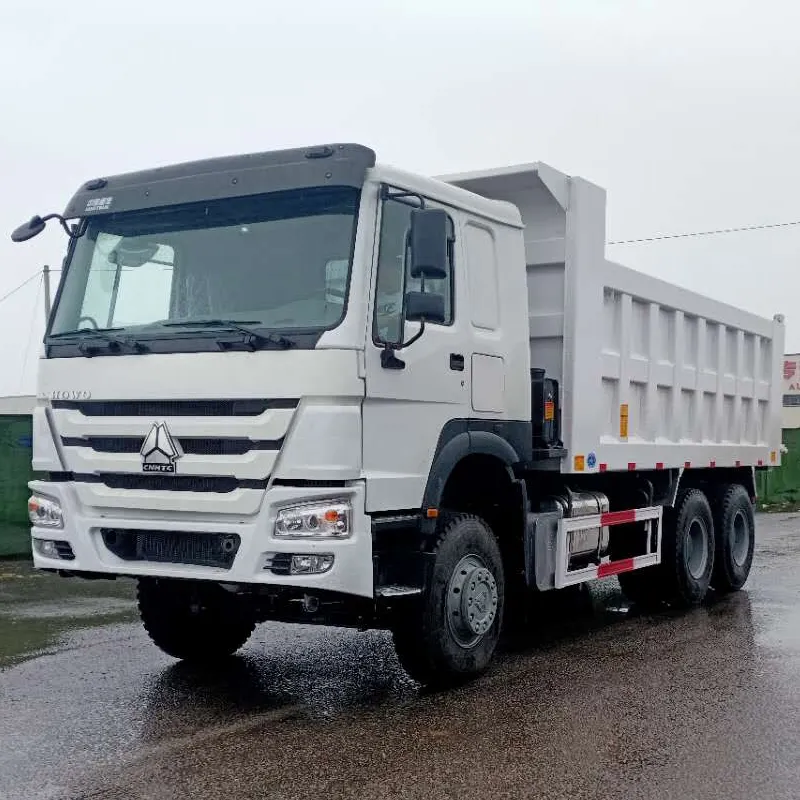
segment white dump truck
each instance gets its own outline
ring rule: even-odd
[[[34,421],[33,481],[29,506],[35,567],[83,578],[135,577],[143,623],[157,646],[178,659],[216,659],[240,649],[261,620],[391,629],[401,663],[421,683],[448,683],[479,674],[490,664],[503,624],[525,624],[526,596],[615,575],[633,603],[684,606],[742,587],[750,572],[754,541],[755,470],[779,464],[783,320],[765,320],[609,261],[605,252],[605,191],[539,163],[433,179],[378,165],[372,149],[337,144],[180,164],[91,180],[79,188],[63,213],[33,218],[12,233],[15,241],[30,239],[55,218],[69,237],[63,273],[44,340]]]

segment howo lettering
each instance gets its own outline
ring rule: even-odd
[[[12,233],[17,242],[31,238],[55,218],[69,235],[64,271],[44,340],[34,421],[33,468],[47,477],[31,482],[30,510],[35,567],[74,577],[135,577],[143,623],[159,648],[180,659],[211,660],[238,650],[261,620],[390,629],[403,667],[421,682],[445,684],[480,674],[492,660],[502,627],[528,624],[526,596],[615,575],[633,602],[691,607],[712,588],[721,593],[738,590],[747,580],[753,558],[755,470],[779,464],[782,319],[765,320],[623,267],[605,256],[605,192],[540,163],[435,179],[376,164],[374,152],[360,145],[338,144],[182,164],[92,180],[77,191],[63,214],[35,217]]]

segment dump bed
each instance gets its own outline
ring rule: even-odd
[[[560,383],[563,441],[569,456],[561,463],[564,472],[697,467],[770,466],[780,462],[781,424],[780,369],[784,337],[783,319],[767,320],[609,261],[605,256],[606,191],[582,179],[570,177],[539,163],[443,179],[484,196],[514,203],[523,215],[527,267],[531,366],[542,368]]]

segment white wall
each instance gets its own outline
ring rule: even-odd
[[[0,415],[31,415],[35,405],[36,399],[34,395],[22,395],[18,396],[12,396],[0,397]]]

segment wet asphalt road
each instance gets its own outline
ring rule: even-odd
[[[755,566],[746,590],[686,614],[640,615],[626,607],[614,580],[562,598],[555,594],[541,607],[542,624],[527,641],[505,651],[485,679],[442,695],[423,692],[401,672],[386,634],[263,624],[240,656],[216,671],[198,672],[177,664],[152,647],[137,624],[117,620],[125,612],[127,588],[115,589],[107,622],[91,629],[76,629],[0,672],[0,798],[227,798],[518,798],[679,798],[683,800],[800,798],[800,515],[761,516]],[[26,618],[101,600],[83,597],[47,607],[13,606]]]

